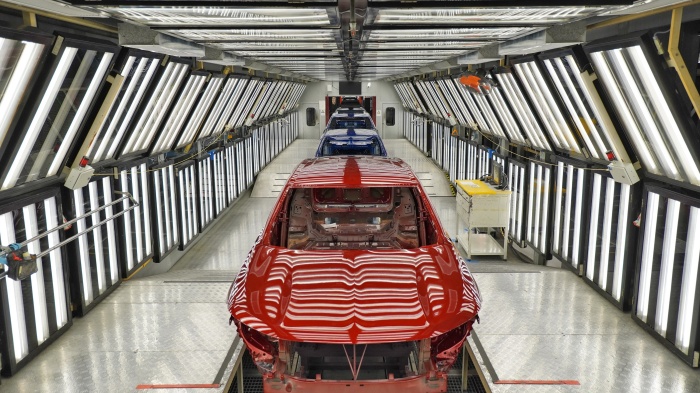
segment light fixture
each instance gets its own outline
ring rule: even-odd
[[[61,328],[69,322],[68,307],[68,302],[66,298],[66,292],[64,276],[62,252],[59,247],[50,252],[52,284],[55,312],[56,324],[57,328]],[[59,224],[58,219],[59,215],[55,196],[44,199],[44,205],[46,220],[47,230],[55,229]],[[47,236],[49,248],[53,248],[59,244],[61,240],[59,231],[54,231]]]
[[[174,99],[176,93],[185,79],[187,72],[187,65],[183,63],[171,62],[166,69],[166,73],[161,77],[155,91],[151,95],[137,123],[132,129],[132,133],[125,146],[121,154],[124,155],[147,150],[161,125]]]
[[[659,275],[659,283],[657,297],[655,321],[655,329],[660,335],[665,337],[668,324],[669,312],[671,297],[673,274],[675,259],[679,216],[681,204],[679,201],[672,199],[667,199],[667,203],[665,227],[664,236],[662,246],[661,265]]]
[[[84,57],[77,75],[74,78],[71,85],[72,88],[77,88],[77,83],[78,79],[83,80],[88,77],[90,82],[84,93],[79,105],[72,118],[70,124],[63,137],[63,142],[58,149],[45,176],[52,176],[56,174],[62,166],[70,145],[67,141],[72,141],[76,136],[83,119],[86,115],[99,88],[102,85],[104,77],[112,63],[113,53],[104,53],[94,73],[88,74],[91,70],[91,65],[92,61],[88,62],[89,56]],[[47,138],[41,149],[42,153],[48,155],[48,153],[44,153],[52,150],[52,138]],[[75,104],[64,99],[60,112],[69,111],[68,107]],[[33,165],[38,171],[43,164],[43,160],[37,159]],[[81,70],[86,74],[83,77]]]
[[[560,237],[562,202],[562,194],[566,192],[568,198],[571,191],[571,187],[567,187],[565,191],[563,187],[563,177],[565,169],[563,160],[557,163],[556,185],[555,194],[554,209],[555,215],[554,215],[552,251],[556,253],[560,253]],[[562,251],[562,255],[565,256],[563,253]]]
[[[110,276],[110,283],[113,285],[117,283],[119,278],[119,272],[117,254],[117,248],[115,243],[116,235],[114,220],[110,220],[106,225],[107,229]],[[102,180],[102,192],[104,199],[104,204],[109,205],[112,201],[112,185],[109,177],[104,177]],[[113,209],[111,206],[105,209],[105,219],[109,219],[113,217]]]
[[[137,66],[133,67],[127,62],[120,74],[126,78],[124,84],[126,88],[121,90],[118,97],[110,107],[109,113],[97,134],[95,141],[88,151],[88,156],[93,157],[93,162],[98,162],[113,157],[135,113],[140,104],[155,73],[159,66],[159,59],[143,57],[138,62]],[[119,103],[116,109],[113,105]],[[92,153],[97,146],[96,153]],[[115,131],[116,135],[112,136]]]
[[[98,226],[89,234],[92,238],[92,242],[95,246],[94,248],[96,277],[98,282],[97,289],[99,296],[103,293],[106,287],[105,272],[105,264],[102,244],[103,240],[102,233],[103,226]],[[90,210],[96,210],[100,208],[97,181],[93,181],[88,184],[88,190],[90,205]],[[92,224],[97,223],[101,221],[100,212],[96,212],[91,215]]]
[[[13,339],[12,354],[16,363],[29,354],[29,348],[25,318],[25,312],[21,287],[21,283],[13,280],[5,280],[10,324],[10,333]],[[11,212],[0,215],[0,241],[4,244],[11,244],[16,242],[13,214]]]
[[[175,100],[173,109],[170,112],[168,119],[165,121],[159,136],[152,149],[151,154],[157,153],[170,150],[185,122],[193,108],[197,98],[208,76],[203,73],[193,72],[190,75],[179,97]]]
[[[515,63],[514,68],[518,72],[521,81],[533,103],[544,125],[556,147],[563,151],[582,154],[581,149],[569,128],[568,124],[560,110],[558,104],[549,88],[544,82],[544,78],[534,58],[523,58],[521,63]]]
[[[13,160],[7,173],[2,183],[2,190],[15,186],[19,178],[21,170],[23,169],[27,160],[30,156],[31,150],[43,127],[46,119],[72,63],[78,51],[77,48],[68,47],[64,49],[57,66],[44,93],[36,110],[22,142],[16,155],[17,159]]]
[[[25,93],[37,66],[46,45],[41,43],[26,41],[18,41],[0,37],[0,63],[3,70],[0,74],[1,79],[7,80],[5,88],[0,91],[0,111],[3,115],[0,119],[0,145],[4,141],[11,123],[15,116],[21,100]],[[17,47],[22,47],[20,56],[12,56],[11,54]],[[14,63],[10,61],[15,59]]]
[[[42,343],[50,336],[47,309],[47,302],[45,290],[45,285],[43,269],[43,259],[39,257],[36,261],[38,270],[36,273],[32,274],[30,279],[31,285],[34,320],[36,339],[38,344]],[[32,203],[22,208],[25,233],[26,238],[32,238],[39,235],[39,225],[37,221],[37,212],[36,205]],[[39,241],[37,240],[27,244],[27,251],[31,254],[37,255],[41,253],[41,247]]]
[[[642,168],[652,175],[661,175],[669,179],[700,186],[700,170],[698,166],[698,157],[700,146],[692,135],[692,131],[690,126],[677,108],[681,105],[678,101],[676,90],[667,88],[672,84],[663,70],[662,59],[656,52],[654,45],[646,36],[638,36],[619,41],[613,49],[608,43],[594,43],[584,46],[616,110],[642,164]]]
[[[510,72],[504,71],[498,71],[495,75],[504,94],[508,100],[514,112],[532,147],[543,150],[552,151],[551,147],[543,132],[540,128],[538,123],[531,109],[514,77]]]
[[[608,272],[609,268],[612,224],[612,217],[614,210],[615,181],[611,178],[608,178],[606,182],[605,201],[603,219],[603,234],[600,246],[601,246],[598,276],[598,284],[602,290],[607,291],[608,287]]]
[[[210,111],[213,105],[221,87],[224,79],[223,75],[214,75],[209,81],[202,96],[195,106],[193,113],[186,123],[183,131],[175,146],[176,149],[181,148],[192,142],[197,131],[202,127],[205,117]]]
[[[80,272],[82,284],[82,299],[85,304],[89,304],[94,300],[93,290],[90,254],[87,233],[78,237],[78,252],[80,263]],[[76,210],[76,216],[81,216],[85,214],[83,193],[83,189],[75,189],[73,193],[74,206]],[[76,223],[77,232],[85,232],[87,226],[84,217]]]
[[[691,355],[690,346],[691,335],[693,328],[693,322],[696,316],[694,311],[697,300],[697,294],[698,266],[700,262],[700,242],[696,241],[686,241],[685,258],[681,286],[680,301],[678,313],[676,337],[675,346],[687,355]],[[700,238],[700,208],[692,206],[690,212],[687,239],[696,239]]]
[[[574,211],[574,228],[572,250],[572,262],[575,267],[579,267],[580,250],[582,237],[581,236],[581,232],[583,223],[584,187],[586,177],[584,169],[580,168],[577,168],[577,180],[576,195]],[[573,168],[571,168],[571,174],[573,177]]]
[[[617,301],[621,301],[622,297],[622,293],[623,279],[625,274],[626,252],[627,233],[628,221],[628,213],[630,205],[630,185],[622,183],[620,183],[620,191],[617,230],[617,237],[615,255],[615,262],[612,295]]]
[[[659,201],[659,194],[650,191],[647,195],[647,208],[644,217],[644,229],[641,264],[639,279],[636,314],[639,319],[646,323],[648,314],[651,280],[657,224]]]

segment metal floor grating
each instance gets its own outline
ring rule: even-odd
[[[486,393],[486,389],[483,386],[474,368],[472,361],[468,358],[470,374],[474,374],[468,376],[467,390],[461,391],[462,378],[458,371],[461,370],[463,357],[460,353],[452,368],[451,374],[457,372],[455,375],[448,375],[448,386],[447,393]],[[262,379],[258,373],[257,369],[254,364],[252,358],[246,350],[243,356],[241,366],[243,369],[243,380],[244,392],[238,392],[238,376],[234,377],[230,390],[226,393],[263,393],[263,388]]]

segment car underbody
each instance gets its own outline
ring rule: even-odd
[[[298,342],[272,339],[239,323],[239,330],[263,378],[264,392],[328,392],[336,388],[354,392],[361,388],[363,392],[380,392],[384,393],[412,391],[429,392],[447,392],[447,372],[458,356],[463,343],[470,331],[473,320],[461,326],[437,337],[413,341],[372,344],[337,344]]]

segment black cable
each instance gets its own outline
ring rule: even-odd
[[[535,262],[525,256],[520,252],[515,249],[512,241],[509,241],[509,246],[512,252],[518,259],[524,263],[533,264]]]

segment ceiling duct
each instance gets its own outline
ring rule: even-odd
[[[488,45],[476,50],[465,55],[457,57],[457,64],[462,65],[481,64],[496,61],[500,61],[502,57],[499,54],[499,44],[497,43],[495,44]]]
[[[267,65],[262,63],[247,59],[245,59],[244,63],[244,67],[255,70],[262,71],[267,71],[270,67]]]
[[[586,24],[583,20],[573,23],[551,27],[539,32],[527,35],[526,36],[505,42],[499,45],[498,54],[502,56],[507,55],[514,55],[527,54],[579,44],[585,42],[586,32]]]
[[[230,53],[217,49],[209,47],[205,47],[205,56],[197,59],[203,62],[225,66],[244,66],[245,62],[243,58],[237,57]]]
[[[457,68],[459,67],[458,58],[454,58],[448,59],[434,63],[428,66],[434,71],[439,71],[448,69],[453,68]]]
[[[119,45],[173,56],[184,57],[205,57],[205,47],[202,45],[183,40],[179,38],[160,33],[149,28],[121,22],[118,26]]]

